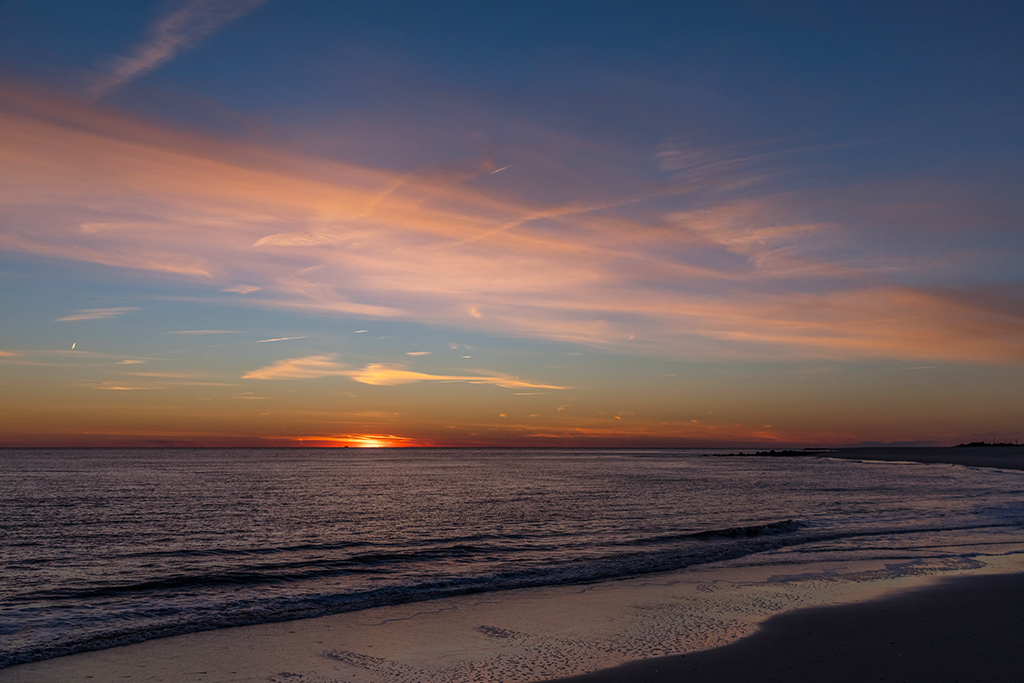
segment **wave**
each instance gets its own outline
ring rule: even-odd
[[[231,571],[160,577],[145,581],[64,591],[40,591],[19,595],[13,602],[46,601],[81,604],[102,602],[109,611],[112,601],[124,605],[124,626],[111,628],[112,619],[97,620],[97,627],[70,640],[65,632],[61,641],[0,654],[0,667],[204,630],[315,617],[376,607],[503,590],[543,586],[576,585],[680,569],[704,563],[732,559],[783,545],[785,534],[805,528],[803,523],[788,520],[747,527],[713,530],[681,535],[676,546],[650,551],[634,551],[548,561],[527,567],[467,576],[439,576],[417,580],[395,578],[391,585],[373,589],[332,592],[302,592],[302,580],[354,574],[359,566],[383,572],[409,561],[472,559],[484,552],[492,557],[500,548],[465,544],[408,553],[368,553],[333,562],[311,562],[305,571]],[[217,594],[217,588],[240,588],[273,583],[294,583],[299,592],[295,595],[257,598],[255,592],[242,599],[227,599]],[[178,601],[182,595],[195,596],[206,589],[215,593],[209,600]],[[146,619],[132,625],[134,614],[146,612]],[[154,619],[152,607],[159,601],[161,614]]]
[[[279,562],[266,562],[234,567],[230,570],[156,577],[130,583],[106,583],[83,588],[42,590],[11,596],[13,601],[58,600],[86,600],[133,595],[141,596],[230,586],[239,587],[298,582],[351,575],[379,574],[383,575],[399,573],[410,564],[461,561],[471,563],[486,557],[488,562],[495,562],[503,556],[512,557],[523,552],[524,547],[493,544],[451,543],[422,542],[426,547],[388,552],[382,549],[333,559],[320,558]],[[494,581],[497,590],[521,585],[506,586],[507,580],[535,573],[545,579],[539,583],[557,584],[598,580],[639,573],[671,570],[718,559],[723,554],[754,552],[762,548],[743,547],[711,549],[705,546],[694,547],[684,542],[755,538],[794,532],[807,526],[794,519],[761,524],[680,534],[662,535],[622,541],[613,545],[635,547],[685,543],[679,548],[667,551],[608,554],[603,557],[557,561],[548,560],[546,567],[481,577],[482,581]],[[271,556],[306,550],[344,550],[369,545],[365,543],[339,543],[295,546],[234,552],[203,551],[204,556]],[[508,537],[477,534],[464,539],[509,541]],[[197,551],[174,552],[175,557],[196,557]],[[555,549],[548,545],[531,545],[530,551]],[[572,545],[563,545],[559,550],[566,551]]]
[[[383,606],[530,587],[585,584],[678,570],[703,564],[731,560],[770,550],[805,546],[825,541],[936,532],[943,528],[862,530],[826,528],[794,518],[762,523],[632,539],[620,543],[638,549],[538,562],[525,568],[511,549],[514,568],[464,576],[425,575],[397,571],[409,561],[465,560],[495,555],[500,549],[486,544],[460,544],[415,551],[363,553],[341,560],[282,563],[265,570],[208,572],[191,576],[165,576],[146,581],[96,587],[75,591],[23,594],[18,598],[83,604],[102,601],[108,611],[113,603],[124,606],[117,619],[96,619],[94,628],[81,630],[73,639],[63,632],[60,639],[0,654],[0,667],[204,630],[323,616]],[[386,573],[391,568],[397,573],[384,579],[390,585],[360,590],[328,590],[330,583],[303,584],[303,580],[352,576],[361,570]],[[288,584],[286,594],[269,595],[243,588],[275,583]],[[1016,525],[1014,524],[949,525],[948,530],[962,531]],[[244,597],[228,598],[224,590]]]
[[[753,538],[761,536],[791,533],[807,527],[807,524],[796,520],[785,520],[753,525],[731,527],[720,529],[705,530],[682,534],[673,534],[652,536],[621,543],[625,545],[654,545],[689,540],[704,540],[709,541],[717,539]]]
[[[766,535],[772,535],[793,532],[807,526],[796,520],[786,520],[764,524],[733,527],[722,529],[699,532],[692,536],[699,539],[756,537]]]

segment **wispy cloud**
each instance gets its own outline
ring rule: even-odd
[[[221,291],[242,294],[249,294],[254,292],[261,291],[262,288],[258,286],[248,285],[238,285],[236,286],[230,287],[222,289]]]
[[[239,334],[239,331],[225,330],[179,330],[177,331],[168,331],[167,334],[184,335],[210,335],[233,334]]]
[[[882,358],[1017,363],[1024,359],[1024,316],[1018,308],[996,306],[984,289],[956,297],[937,285],[949,282],[949,267],[963,259],[963,249],[920,253],[917,234],[896,254],[885,241],[859,241],[865,222],[879,225],[872,234],[897,233],[906,213],[916,210],[908,197],[893,215],[865,212],[850,221],[850,196],[837,205],[826,193],[733,193],[723,190],[762,170],[770,156],[711,149],[690,160],[681,152],[661,157],[667,175],[686,170],[685,180],[603,202],[545,202],[430,175],[416,176],[191,136],[48,97],[0,88],[0,185],[11,213],[34,207],[0,229],[0,249],[184,277],[223,290],[240,281],[262,289],[234,299],[247,306],[422,322],[499,335],[578,343],[635,354],[687,358]],[[943,214],[936,202],[955,200],[928,198],[926,218]],[[873,187],[857,203],[870,206]],[[103,223],[103,228],[84,232],[81,225]],[[4,97],[17,101],[4,112]],[[697,202],[691,190],[703,187]]]
[[[6,351],[0,352],[0,358],[12,364],[20,365],[56,367],[81,367],[85,366],[100,367],[110,364],[117,365],[125,365],[142,364],[148,361],[141,359],[125,359],[123,355],[83,350],[79,349],[73,350],[69,349],[44,349],[22,350],[11,352]]]
[[[275,338],[259,340],[252,343],[265,343],[285,341],[293,340],[306,339],[306,336],[294,336],[296,337],[291,337]]]
[[[160,390],[166,388],[159,386],[151,386],[129,385],[120,384],[115,382],[105,382],[100,384],[95,385],[94,388],[98,390],[115,391],[139,391]]]
[[[373,385],[388,386],[426,381],[451,382],[462,382],[474,384],[489,384],[506,388],[529,388],[564,389],[565,387],[535,383],[523,380],[513,376],[501,374],[483,375],[435,375],[411,371],[399,364],[378,363],[369,365],[362,369],[345,373],[359,382]]]
[[[286,380],[297,379],[310,379],[334,376],[340,376],[348,374],[349,370],[347,365],[336,361],[334,355],[324,354],[276,361],[272,364],[243,374],[242,379]]]
[[[561,389],[566,387],[533,383],[507,374],[483,373],[476,375],[437,375],[412,371],[402,364],[379,363],[371,364],[359,369],[353,369],[346,364],[338,361],[334,355],[326,354],[281,360],[243,375],[242,379],[284,380],[299,379],[310,379],[337,376],[349,377],[358,382],[378,386],[391,386],[425,381],[442,382],[462,382],[474,384],[489,384],[506,388],[528,388]]]
[[[91,95],[98,98],[149,72],[172,59],[184,50],[192,48],[227,23],[248,13],[267,0],[186,0],[151,25],[147,39],[136,47],[132,54],[115,58],[110,67],[94,80],[90,88]]]
[[[126,314],[138,310],[136,307],[122,307],[120,308],[106,308],[84,309],[72,314],[56,319],[56,321],[78,321],[106,319]]]

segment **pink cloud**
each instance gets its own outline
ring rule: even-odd
[[[56,319],[56,321],[66,322],[71,321],[97,320],[106,319],[122,315],[138,310],[136,307],[122,307],[120,308],[105,308],[83,309],[75,313]]]
[[[502,374],[482,375],[435,375],[407,370],[405,366],[397,364],[378,363],[367,366],[361,370],[351,371],[347,373],[350,377],[359,382],[372,385],[387,386],[412,383],[423,381],[458,382],[464,382],[474,384],[489,384],[506,388],[531,388],[564,389],[564,387],[534,383],[511,376]]]
[[[562,389],[566,387],[533,383],[506,374],[450,375],[437,375],[412,371],[402,364],[374,363],[359,369],[352,369],[346,364],[337,361],[334,355],[326,354],[281,360],[243,375],[242,379],[283,380],[320,378],[334,376],[345,376],[361,383],[379,386],[391,386],[425,381],[444,382],[462,382],[474,384],[489,384],[506,388],[529,388]]]
[[[927,285],[957,254],[892,256],[885,250],[851,252],[849,228],[821,217],[829,212],[818,197],[813,213],[793,194],[714,200],[699,208],[672,205],[673,186],[594,202],[552,205],[440,175],[396,173],[245,144],[215,140],[141,122],[47,94],[4,86],[0,88],[0,204],[13,216],[0,231],[0,249],[163,274],[241,294],[246,306],[415,321],[503,335],[578,343],[643,355],[690,358],[768,357],[887,358],[1016,363],[1024,356],[1023,315],[983,304],[984,293],[968,305]],[[687,183],[738,179],[761,161],[710,150],[692,158],[663,157],[671,173],[687,169]],[[913,288],[890,279],[893,272],[914,272],[919,284]],[[283,367],[253,372],[313,372],[313,367]]]

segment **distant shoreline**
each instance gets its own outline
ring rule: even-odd
[[[951,447],[872,447],[828,449],[818,448],[798,450],[760,451],[748,453],[741,452],[717,455],[710,457],[809,457],[890,462],[913,462],[929,464],[944,464],[1018,470],[1024,470],[1024,445],[1009,444],[964,445]]]
[[[928,464],[943,464],[1014,470],[1024,470],[1024,444],[995,443],[991,444],[973,443],[947,447],[895,446],[786,448],[778,450],[737,449],[733,452],[702,453],[704,457],[726,458],[731,457],[779,457],[834,458],[852,460],[888,462],[914,462]],[[696,451],[695,455],[704,450],[726,451],[727,449],[671,448],[577,448],[568,446],[559,448],[547,447],[524,448],[510,447],[457,447],[453,448],[431,447],[415,447],[422,450],[462,450],[485,451],[520,450],[537,451],[579,450],[594,451]],[[0,451],[51,450],[240,450],[255,450],[247,447],[176,447],[172,448],[134,447],[105,448],[101,447],[1,447]],[[285,447],[278,450],[340,450],[336,447],[332,448],[317,447],[302,448]],[[347,448],[343,450],[364,450]]]

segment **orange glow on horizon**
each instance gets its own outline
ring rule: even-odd
[[[435,444],[412,438],[393,435],[365,434],[351,434],[349,435],[295,437],[290,440],[302,446],[329,447],[342,448],[346,447],[359,448],[385,448],[408,447],[428,447]]]

